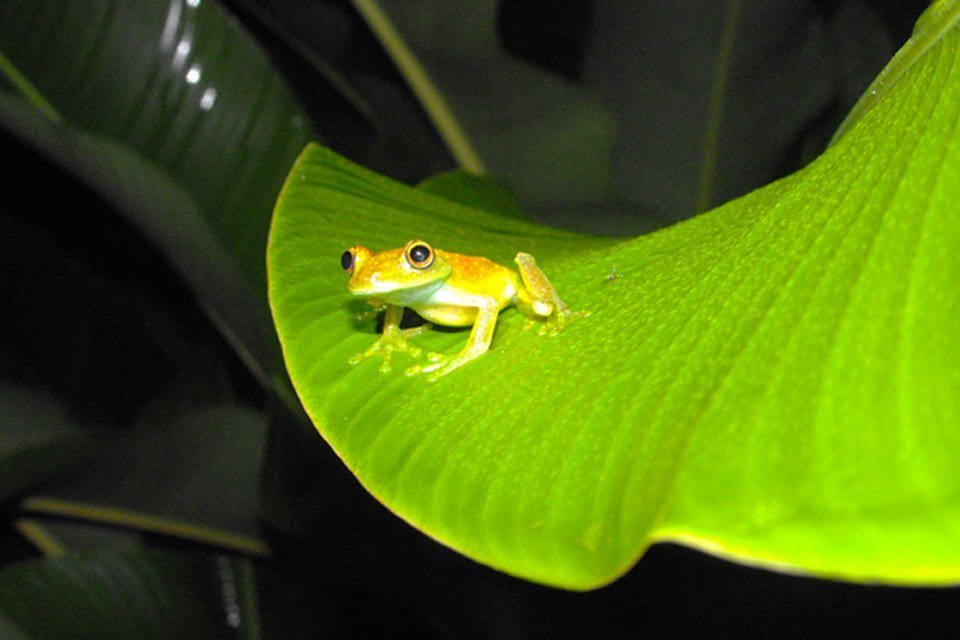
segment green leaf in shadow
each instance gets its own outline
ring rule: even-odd
[[[503,177],[523,201],[542,210],[558,203],[579,204],[606,199],[611,188],[609,152],[613,144],[615,125],[607,109],[581,89],[566,80],[540,71],[508,55],[498,42],[496,30],[497,4],[489,0],[467,3],[409,3],[386,0],[357,0],[353,1],[405,77],[462,167],[475,172],[485,171]]]
[[[407,3],[390,0],[354,0],[357,7],[415,93],[463,168],[500,175],[540,218],[574,229],[583,217],[601,218],[606,232],[623,235],[623,227],[634,233],[687,217],[749,191],[805,163],[826,144],[830,131],[893,51],[876,10],[856,1],[826,10],[815,2],[794,0],[666,3],[654,1],[594,3],[560,24],[584,37],[583,61],[568,79],[511,56],[505,46],[503,29],[540,32],[542,14],[559,11],[545,7],[511,11],[495,2],[451,3]],[[510,21],[526,13],[526,29]]]
[[[271,202],[283,175],[283,161],[293,156],[309,134],[307,120],[257,44],[213,2],[85,0],[79,1],[5,2],[0,9],[0,49],[61,114],[70,126],[127,146],[163,169],[195,198],[205,218],[254,281],[262,278],[260,264]]]
[[[674,540],[743,562],[852,580],[931,585],[960,582],[960,475],[960,252],[960,111],[960,32],[953,22],[838,142],[804,170],[708,213],[646,237],[619,242],[583,237],[452,203],[389,181],[313,145],[299,157],[276,206],[268,251],[270,299],[287,366],[299,397],[321,433],[371,493],[414,526],[472,558],[526,579],[572,589],[597,588],[629,569],[652,541]],[[417,236],[450,251],[486,256],[507,265],[517,251],[532,252],[570,306],[592,312],[553,338],[522,330],[523,318],[512,309],[501,314],[491,352],[435,382],[380,371],[372,360],[352,367],[347,360],[377,339],[376,319],[358,319],[337,260],[344,248],[359,243],[377,249],[396,247]],[[465,332],[434,330],[415,338],[424,348],[448,353],[463,347]]]
[[[530,218],[513,192],[501,181],[493,176],[473,174],[464,170],[454,170],[434,176],[423,181],[418,185],[418,189],[443,197],[457,204],[488,210],[502,215],[511,216],[526,220]]]
[[[15,385],[0,383],[0,500],[8,500],[54,475],[70,469],[92,451],[92,443],[83,430],[76,426],[60,403],[48,395]]]
[[[59,557],[67,554],[80,552],[91,553],[98,551],[117,551],[121,549],[141,549],[145,547],[145,537],[142,533],[110,527],[105,527],[101,524],[81,521],[73,521],[62,519],[24,517],[16,519],[15,524],[17,532],[48,558]]]
[[[44,0],[0,3],[0,50],[6,63],[0,70],[18,75],[30,101],[0,92],[0,124],[76,175],[106,197],[160,248],[181,272],[221,330],[258,374],[275,370],[277,357],[260,291],[264,286],[263,255],[272,201],[295,154],[311,136],[308,120],[257,43],[213,2],[85,0],[78,2]],[[60,117],[50,119],[37,105],[50,104]]]
[[[102,194],[166,255],[193,291],[198,293],[203,309],[253,372],[263,378],[276,360],[276,347],[265,327],[266,311],[250,286],[250,281],[203,219],[203,215],[192,196],[161,170],[124,146],[64,125],[48,121],[16,99],[0,93],[0,124],[13,128],[45,155],[56,159],[59,164]]]
[[[111,437],[111,441],[103,444],[93,462],[67,481],[49,486],[24,501],[23,508],[30,512],[58,515],[198,541],[252,554],[266,554],[266,544],[260,539],[256,510],[257,485],[267,421],[263,415],[240,406],[215,405],[197,408],[164,425],[142,422],[137,428]]]
[[[259,638],[252,565],[249,561],[208,554],[189,554],[165,550],[126,549],[121,551],[71,555],[51,560],[28,561],[0,570],[0,632],[5,631],[4,625],[13,625],[30,638],[108,638],[115,639],[174,638]]]
[[[721,2],[701,1],[683,4],[652,2],[601,3],[595,7],[593,29],[604,36],[592,38],[585,54],[584,81],[616,116],[619,136],[612,155],[616,185],[631,201],[676,221],[724,202],[774,178],[799,135],[817,118],[834,96],[843,66],[836,61],[823,15],[811,2],[743,0]],[[877,69],[890,54],[883,51]]]

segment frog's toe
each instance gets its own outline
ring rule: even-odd
[[[423,373],[428,381],[434,381],[450,372],[460,364],[456,358],[450,358],[444,357],[440,354],[431,354],[434,355],[440,355],[441,357],[429,364],[416,365],[407,370],[410,375],[418,373]]]
[[[419,365],[418,366],[419,371],[425,373],[431,373],[441,369],[447,364],[447,360],[443,359],[442,356],[439,358],[431,360],[431,364]],[[441,354],[430,354],[435,356]]]
[[[361,363],[364,361],[369,359],[374,356],[377,352],[369,350],[357,353],[351,357],[348,361],[351,365],[356,365]]]
[[[448,366],[441,366],[428,370],[424,369],[425,377],[428,382],[433,382],[453,370]]]
[[[574,320],[588,316],[590,312],[585,310],[577,311],[566,310],[555,314],[540,326],[539,331],[539,335],[553,336],[559,333],[570,323]]]
[[[437,364],[416,364],[409,367],[405,370],[405,375],[410,376],[414,376],[423,373],[431,374],[427,376],[430,380],[434,379],[432,374],[436,369],[437,367],[442,365],[444,363],[439,363]]]
[[[375,309],[370,309],[359,312],[354,315],[355,320],[359,322],[363,322],[369,320],[377,318],[382,310],[374,308]]]
[[[408,338],[416,336],[431,328],[433,325],[429,323],[425,323],[421,325],[400,330],[404,338]]]

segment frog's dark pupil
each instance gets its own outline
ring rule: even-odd
[[[343,253],[341,257],[341,264],[342,268],[346,271],[350,271],[353,266],[353,254],[348,250]]]
[[[410,256],[413,263],[417,266],[423,266],[430,258],[430,252],[429,248],[423,245],[416,245],[410,249]]]

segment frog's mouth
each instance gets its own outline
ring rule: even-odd
[[[420,284],[413,284],[409,286],[398,286],[396,282],[380,282],[373,278],[366,287],[352,287],[348,285],[348,290],[355,295],[365,297],[376,297],[393,304],[407,304],[428,298],[444,285],[444,279],[433,280]]]

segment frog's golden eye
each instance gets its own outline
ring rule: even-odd
[[[344,252],[341,257],[341,266],[348,274],[353,275],[356,263],[356,250],[352,248]]]
[[[428,243],[421,241],[413,241],[407,245],[405,253],[406,259],[410,265],[417,269],[424,269],[428,268],[433,264],[434,258],[434,252]]]

